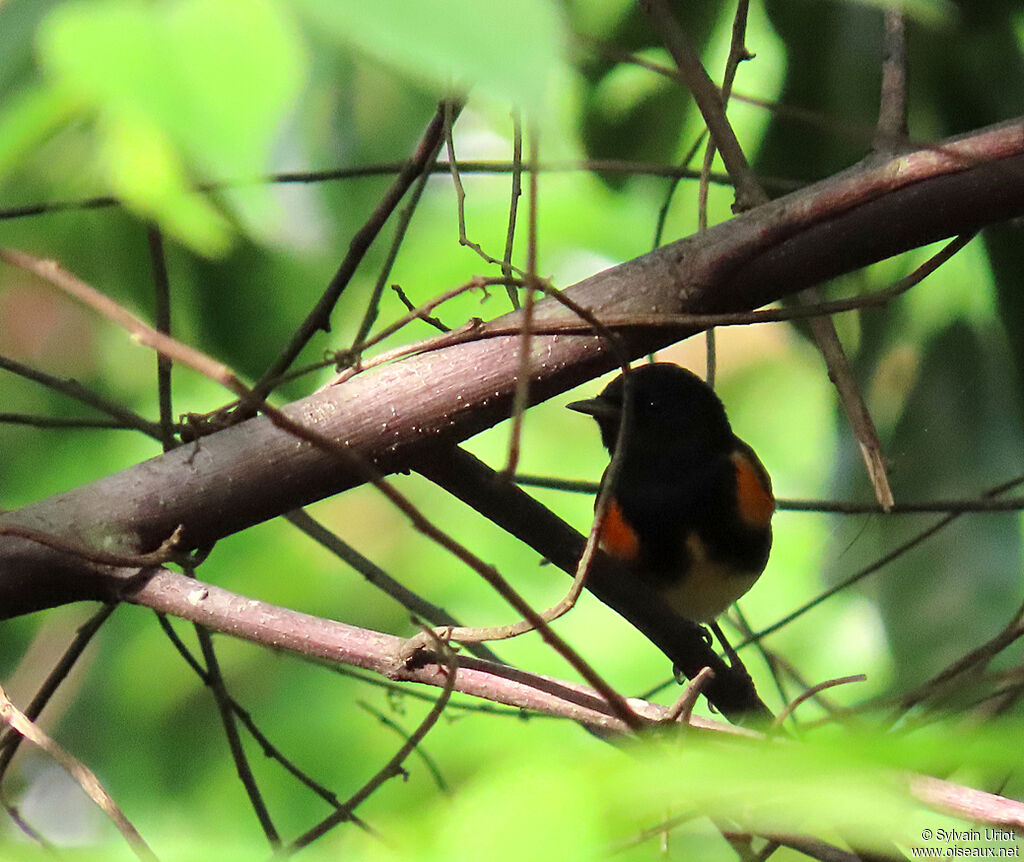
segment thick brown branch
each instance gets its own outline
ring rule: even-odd
[[[445,659],[427,655],[427,662],[407,667],[400,658],[402,639],[260,602],[192,579],[163,568],[125,595],[126,600],[204,625],[210,629],[333,664],[343,663],[366,669],[395,680],[421,683],[443,689],[452,682]],[[620,734],[629,731],[599,694],[587,687],[460,655],[454,690],[496,702],[568,718],[585,724],[602,733]],[[905,777],[912,794],[924,804],[973,821],[1024,828],[1024,803],[926,776],[910,775]],[[653,724],[671,716],[671,709],[632,698],[628,702],[634,714]],[[695,715],[689,721],[696,728],[752,738],[758,734]]]
[[[1024,120],[1017,120],[883,162],[875,161],[751,211],[706,231],[591,277],[566,293],[596,315],[707,313],[749,310],[828,278],[902,251],[1024,213]],[[152,551],[182,523],[185,547],[202,547],[224,536],[362,482],[363,477],[327,453],[260,417],[90,484],[2,516],[0,523],[35,529],[114,554]],[[516,383],[512,376],[519,339],[509,335],[416,355],[333,386],[284,408],[289,417],[345,444],[384,473],[447,455],[452,445],[508,417]],[[113,588],[101,568],[11,536],[0,536],[0,618],[84,598],[109,599]],[[531,399],[535,404],[611,368],[616,362],[600,339],[590,335],[537,335],[531,343]],[[634,357],[690,334],[688,330],[655,330],[631,330],[621,341]],[[545,298],[533,310],[538,326],[578,319],[559,303]],[[515,312],[483,326],[507,327],[520,319]]]

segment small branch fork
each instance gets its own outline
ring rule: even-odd
[[[495,702],[556,715],[584,723],[603,732],[621,733],[629,730],[599,693],[583,686],[525,672],[471,657],[455,657],[446,652],[442,642],[432,641],[431,651],[424,654],[414,667],[402,661],[405,641],[398,637],[361,629],[245,598],[218,587],[161,568],[149,581],[133,590],[125,599],[246,640],[293,652],[315,659],[350,664],[385,676],[390,679],[416,682],[479,696]],[[924,803],[984,822],[1024,825],[1024,804],[946,782],[910,777],[912,791]],[[686,713],[686,702],[671,709],[630,698],[630,710],[646,726],[663,723]],[[697,730],[718,732],[727,736],[756,737],[751,731],[692,715],[689,724]],[[849,681],[842,679],[811,688],[808,696],[825,686]],[[704,673],[696,687],[707,682],[709,675]]]
[[[560,654],[592,685],[604,695],[622,720],[637,730],[641,725],[620,695],[592,669],[500,575],[497,570],[432,523],[404,496],[373,467],[347,448],[308,425],[291,418],[277,408],[263,401],[258,407],[276,426],[324,451],[361,475],[364,481],[372,484],[411,521],[414,528],[447,550],[479,574],[539,632],[542,638]],[[34,273],[93,308],[128,331],[137,341],[203,374],[233,392],[244,404],[254,397],[254,393],[226,366],[198,351],[154,329],[95,289],[66,271],[53,261],[44,261],[22,252],[0,249],[0,259]],[[414,638],[409,647],[414,650],[423,644]],[[587,314],[582,308],[574,307],[576,313]]]
[[[657,28],[677,65],[682,79],[693,95],[711,135],[708,156],[713,155],[712,147],[717,147],[737,190],[734,211],[741,212],[766,203],[770,200],[752,171],[725,113],[725,102],[728,98],[736,65],[746,54],[743,39],[746,16],[746,1],[740,0],[734,24],[730,63],[722,89],[716,87],[705,70],[688,36],[665,0],[641,0],[641,4]],[[841,402],[861,447],[867,471],[879,502],[885,510],[891,508],[894,501],[877,432],[831,318],[822,316],[812,316],[809,323],[815,341],[826,363],[829,376],[836,387]],[[822,297],[819,288],[810,288],[797,298],[802,303],[820,304]],[[715,368],[714,343],[709,330],[708,351],[708,378],[713,381]],[[895,24],[889,29],[892,41],[897,41]],[[894,93],[899,89],[891,79],[889,90]],[[902,35],[901,25],[897,34]]]

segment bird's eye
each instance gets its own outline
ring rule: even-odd
[[[655,400],[646,400],[641,403],[642,411],[648,414],[653,414],[655,415],[661,412],[661,403]]]

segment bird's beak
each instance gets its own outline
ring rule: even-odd
[[[620,406],[600,398],[577,401],[566,405],[567,409],[586,414],[592,416],[596,419],[618,419],[621,415],[621,408]]]

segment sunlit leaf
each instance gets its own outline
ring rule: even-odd
[[[304,81],[304,48],[284,12],[270,0],[189,0],[157,5],[118,0],[58,5],[41,25],[37,39],[41,63],[60,92],[72,94],[84,111],[103,117],[99,132],[109,138],[101,147],[106,173],[130,205],[159,220],[178,237],[208,252],[223,250],[226,234],[209,207],[186,199],[187,178],[221,179],[248,178],[264,170],[281,127]],[[139,160],[122,146],[125,138],[133,138],[144,147]],[[157,171],[162,187],[156,194],[147,187]],[[116,165],[108,160],[113,152],[121,161]]]
[[[454,89],[468,89],[528,108],[541,106],[549,88],[562,71],[565,34],[563,22],[553,3],[543,0],[511,3],[500,0],[380,0],[371,4],[353,0],[305,0],[300,4],[325,31],[346,44],[444,92]]]

